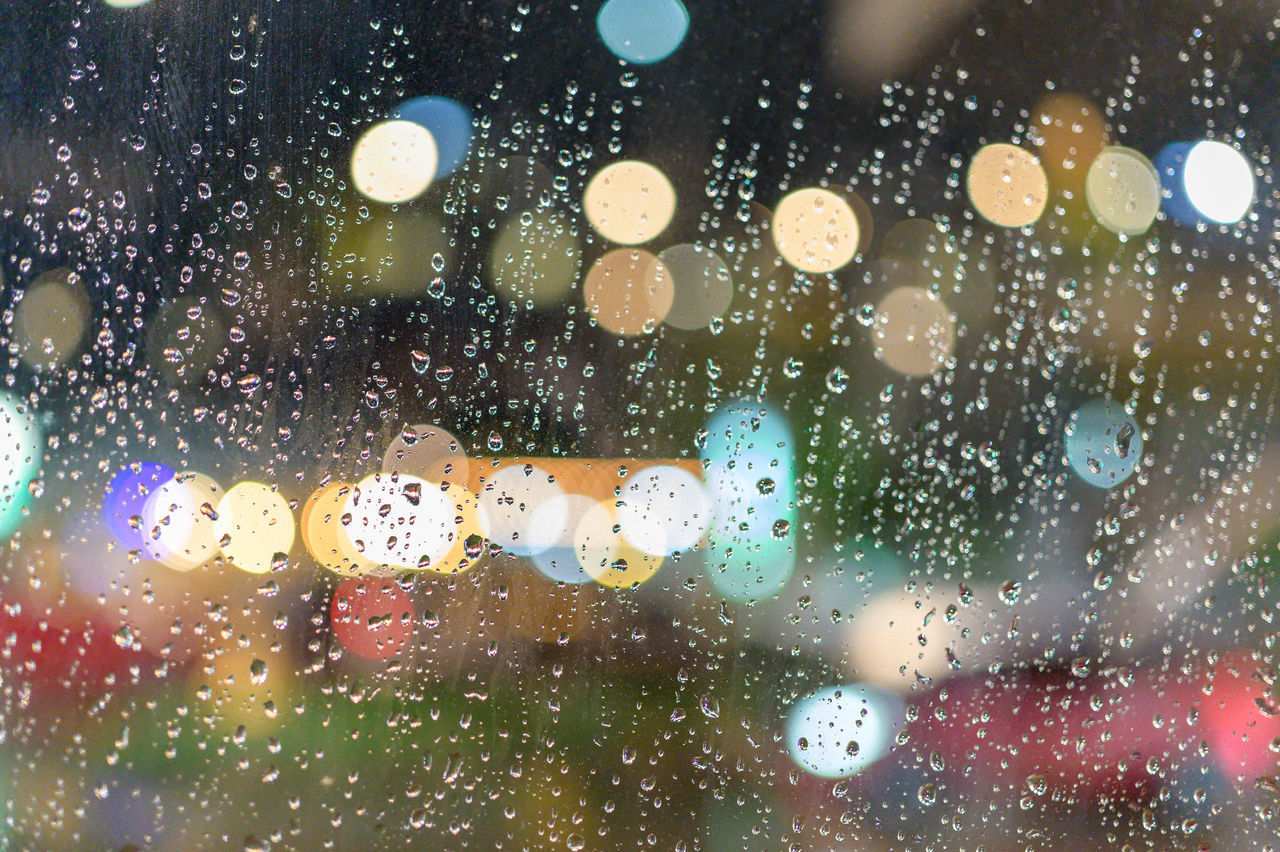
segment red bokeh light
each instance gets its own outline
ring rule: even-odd
[[[333,631],[342,645],[355,655],[368,659],[386,659],[397,655],[406,646],[412,633],[416,612],[412,602],[404,591],[391,579],[372,577],[360,577],[343,580],[334,591],[330,609]]]

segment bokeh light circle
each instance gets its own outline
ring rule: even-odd
[[[426,569],[443,560],[453,547],[456,535],[455,506],[439,485],[411,475],[378,473],[363,478],[347,497],[343,513],[350,516],[346,534],[365,558],[389,567],[415,570]]]
[[[641,469],[630,475],[622,487],[617,500],[617,517],[621,532],[627,543],[646,554],[663,556],[692,548],[703,536],[711,520],[711,501],[702,483],[689,472],[669,465],[657,465]]]
[[[1255,197],[1255,180],[1251,164],[1237,148],[1216,141],[1206,140],[1195,144],[1187,154],[1184,171],[1184,183],[1188,198],[1203,218],[1219,224],[1232,224],[1241,220],[1247,215]]]
[[[859,247],[859,227],[857,217],[852,208],[842,197],[827,189],[813,187],[796,190],[783,197],[774,210],[771,226],[775,246],[785,261],[801,271],[815,273],[834,272],[852,261]]]
[[[217,508],[224,492],[212,478],[199,472],[186,471],[163,483],[152,492],[142,509],[144,550],[148,556],[176,570],[190,570],[211,559],[218,554],[218,538],[215,527]]]
[[[574,547],[583,569],[600,585],[613,588],[631,588],[647,581],[658,571],[663,562],[663,557],[643,553],[627,543],[620,532],[617,515],[611,501],[600,501],[584,515],[577,525],[574,535]]]
[[[776,596],[791,578],[795,565],[796,478],[793,435],[784,415],[773,408],[736,402],[717,411],[706,423],[707,439],[702,452],[707,492],[712,503],[713,519],[708,531],[704,574],[718,594],[736,603],[765,600]]]
[[[1137,421],[1118,402],[1098,399],[1087,403],[1072,413],[1064,430],[1066,453],[1068,462],[1076,473],[1089,484],[1102,488],[1109,488],[1122,483],[1132,475],[1141,460],[1143,440]]]
[[[410,121],[420,125],[430,133],[436,145],[438,161],[434,176],[438,179],[451,175],[465,162],[471,146],[474,127],[471,111],[458,101],[442,96],[422,96],[405,101],[392,111],[390,119]]]
[[[64,268],[40,275],[25,291],[22,299],[15,308],[12,326],[12,342],[18,346],[18,355],[25,363],[36,368],[55,367],[64,363],[75,354],[85,333],[90,313],[88,300],[75,275]]]
[[[325,219],[323,236],[324,259],[321,265],[326,287],[334,296],[382,294],[399,297],[415,297],[444,286],[446,278],[452,274],[457,252],[453,241],[452,226],[439,216],[414,209],[400,209],[395,211],[373,210],[367,218],[359,215],[346,219]]]
[[[246,572],[258,574],[270,572],[277,557],[287,557],[295,539],[295,523],[292,511],[284,497],[263,482],[241,482],[230,488],[218,503],[215,530],[223,554],[230,563]]]
[[[343,520],[348,498],[354,488],[353,484],[345,482],[330,482],[313,493],[304,504],[301,514],[300,530],[304,545],[315,560],[330,571],[346,576],[367,574],[379,568],[378,563],[364,556],[347,534],[347,525]]]
[[[896,697],[866,685],[855,684],[825,687],[790,706],[786,721],[786,745],[792,760],[805,771],[818,777],[832,779],[851,776],[863,770],[888,752],[896,732],[904,720],[904,710]]]
[[[874,592],[866,601],[861,612],[847,623],[846,638],[851,666],[859,678],[896,691],[909,691],[917,681],[917,675],[930,678],[942,677],[949,671],[948,650],[955,651],[961,633],[955,624],[945,619],[927,617],[930,607],[923,604],[919,595],[906,592],[900,588]]]
[[[689,14],[682,0],[607,0],[599,11],[596,21],[598,31],[607,48],[620,59],[637,64],[651,64],[667,58],[679,47],[686,37],[690,21]]]
[[[1192,147],[1191,143],[1183,142],[1173,142],[1163,147],[1157,155],[1154,162],[1160,176],[1162,195],[1162,206],[1168,216],[1180,224],[1189,225],[1193,224],[1199,219],[1199,215],[1187,194],[1185,180],[1185,167],[1187,155]]]
[[[0,393],[0,537],[7,537],[20,526],[24,519],[24,510],[31,498],[29,486],[40,468],[42,435],[37,421],[25,404],[5,393]]]
[[[588,220],[600,235],[610,241],[624,245],[633,245],[649,241],[662,232],[672,220],[676,207],[675,190],[668,178],[659,169],[645,162],[630,160],[613,163],[599,170],[588,183],[584,191],[583,210]]]
[[[675,295],[671,275],[657,257],[643,249],[616,249],[598,259],[587,273],[583,289],[584,301],[591,316],[605,329],[619,336],[636,336],[653,332],[669,312]]]
[[[1104,227],[1118,234],[1135,235],[1144,233],[1150,228],[1160,207],[1161,189],[1159,174],[1154,165],[1140,152],[1121,146],[1110,146],[1102,150],[1095,158],[1086,175],[1085,188],[1086,199],[1093,215]]]
[[[526,545],[532,554],[530,558],[537,570],[549,579],[560,583],[577,584],[593,579],[583,568],[574,547],[574,535],[582,518],[596,506],[597,500],[583,494],[565,493],[546,501],[534,508],[530,520]]]
[[[467,484],[470,474],[470,462],[459,440],[449,432],[434,424],[417,424],[406,428],[390,442],[382,461],[382,470],[389,474],[396,473],[410,475],[429,482],[460,484]]]
[[[967,193],[973,207],[987,220],[1000,227],[1017,228],[1033,224],[1041,217],[1047,204],[1049,187],[1046,173],[1038,157],[1021,147],[1006,143],[985,145],[975,154],[970,162],[966,178]]]
[[[362,658],[374,660],[387,659],[397,655],[404,649],[412,635],[416,612],[411,599],[393,580],[377,577],[362,577],[344,579],[334,591],[330,607],[331,626],[339,642],[352,653]]]
[[[161,485],[174,478],[176,472],[170,466],[149,462],[129,464],[118,470],[106,487],[101,511],[104,524],[115,540],[129,550],[139,550],[144,546],[143,509],[152,492]]]
[[[1045,97],[1037,106],[1031,125],[1033,140],[1042,163],[1051,181],[1056,188],[1074,197],[1083,190],[1087,172],[1094,158],[1107,144],[1108,136],[1104,114],[1096,105],[1084,97],[1068,92],[1056,92]]]
[[[430,132],[417,122],[403,120],[392,120],[378,123],[369,128],[356,143],[351,159],[351,173],[357,189],[369,199],[383,203],[399,203],[412,200],[424,192],[435,177],[438,164],[438,154],[436,144]]]
[[[581,246],[577,235],[565,217],[552,212],[526,211],[510,219],[495,236],[489,259],[490,278],[496,291],[514,305],[541,308],[553,306],[561,302],[573,287],[581,267]]]
[[[877,357],[894,370],[907,376],[920,377],[931,374],[946,364],[953,352],[956,338],[954,321],[947,307],[936,294],[919,287],[900,287],[887,294],[877,307],[873,336]]]
[[[658,254],[658,259],[673,280],[673,302],[664,320],[668,325],[685,330],[705,328],[711,321],[723,315],[729,308],[734,292],[732,275],[725,261],[711,249],[691,244],[680,244],[664,250]]]
[[[567,519],[555,515],[554,507],[566,505],[552,501],[563,494],[561,487],[545,469],[532,465],[509,465],[490,475],[480,494],[480,522],[484,537],[513,553],[525,556],[537,553],[544,539],[532,535],[532,524],[535,510],[545,507],[538,521],[551,529],[558,529]]]

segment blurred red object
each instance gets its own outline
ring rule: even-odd
[[[29,687],[32,699],[44,701],[75,696],[93,698],[124,684],[136,684],[158,658],[144,651],[129,628],[108,625],[97,618],[93,611],[72,605],[64,606],[46,613],[33,613],[27,604],[13,599],[0,599],[0,678]]]
[[[1209,763],[1237,786],[1252,788],[1257,775],[1274,768],[1277,759],[1270,745],[1280,734],[1280,718],[1248,652],[1233,652],[1212,665],[1194,669],[1121,667],[1096,675],[1076,676],[1066,671],[1018,671],[996,676],[964,678],[942,685],[919,703],[910,736],[917,749],[940,750],[949,765],[971,767],[974,775],[1018,781],[1037,776],[1049,788],[1065,789],[1078,796],[1139,795],[1198,759],[1204,745]]]
[[[343,646],[356,655],[368,659],[385,659],[395,656],[405,647],[412,633],[416,610],[407,594],[392,580],[371,576],[345,579],[334,591],[331,604],[331,619],[333,631]]]

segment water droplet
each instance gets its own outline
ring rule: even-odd
[[[266,662],[260,659],[255,658],[250,665],[250,679],[253,684],[258,685],[262,685],[266,681],[268,674],[268,666]]]
[[[849,376],[842,366],[837,365],[830,370],[826,377],[826,386],[831,393],[835,394],[839,394],[844,392],[848,386]]]

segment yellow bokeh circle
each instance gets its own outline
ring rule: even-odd
[[[847,201],[832,191],[820,188],[804,188],[790,193],[780,200],[773,214],[772,230],[775,246],[784,260],[801,271],[813,273],[834,272],[852,261],[858,249],[860,232],[857,216]]]

